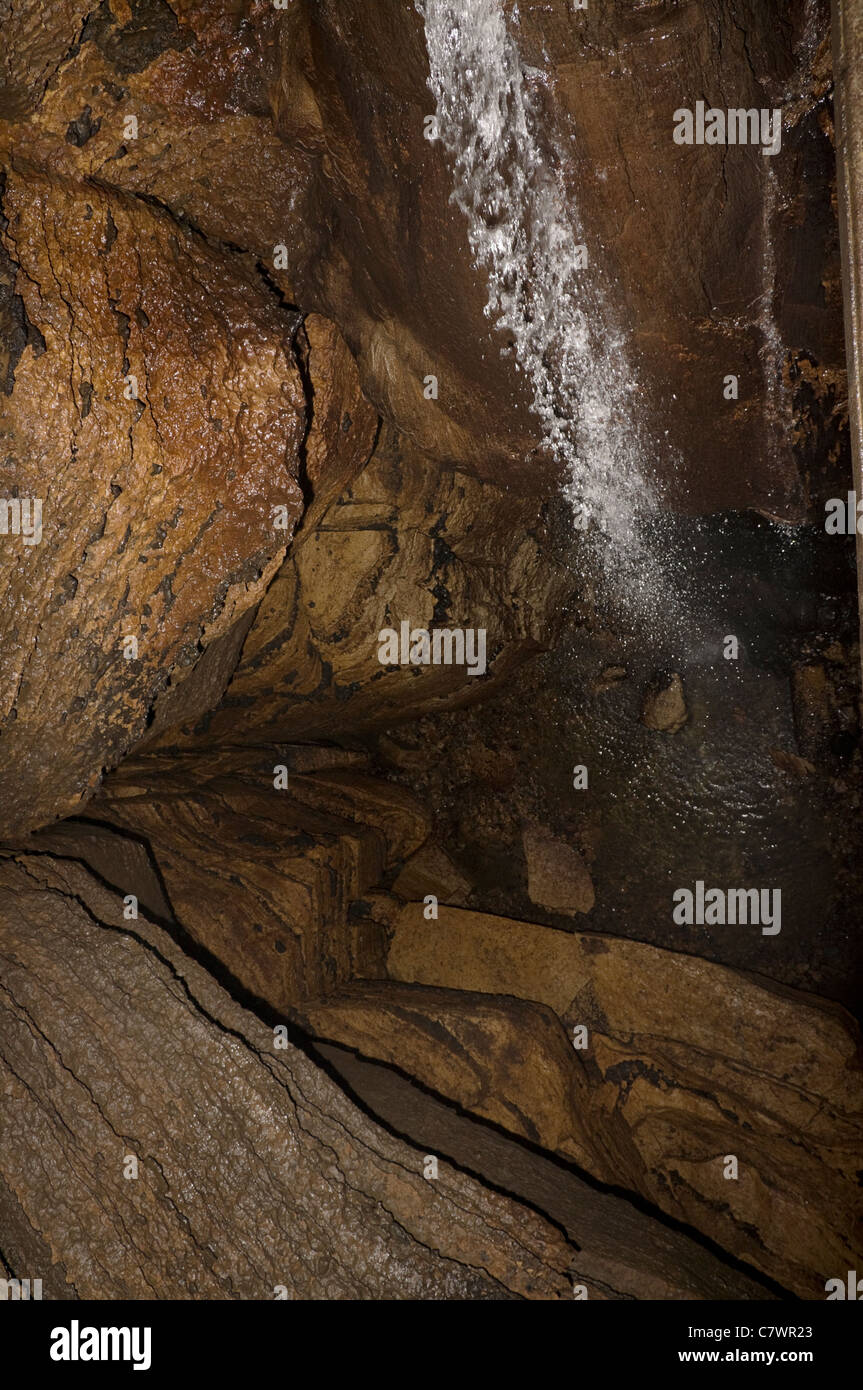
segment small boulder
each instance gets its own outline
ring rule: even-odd
[[[641,717],[642,723],[651,730],[672,734],[678,732],[687,721],[689,712],[686,703],[682,680],[679,674],[675,672],[670,674],[664,673],[654,678],[645,694],[642,706]]]
[[[580,854],[568,844],[558,839],[543,827],[531,826],[523,831],[523,844],[528,876],[528,895],[532,902],[550,912],[570,915],[589,912],[595,904],[595,894],[590,874]]]
[[[464,905],[470,896],[472,885],[456,866],[443,849],[433,844],[426,844],[416,851],[407,861],[393,884],[393,892],[410,901],[423,899],[426,895],[433,894],[442,902],[454,905]]]

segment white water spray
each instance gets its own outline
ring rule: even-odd
[[[439,136],[454,164],[454,201],[466,216],[474,263],[486,272],[490,292],[485,314],[511,337],[517,367],[526,375],[545,441],[567,465],[569,501],[581,506],[605,538],[604,566],[622,600],[642,611],[662,605],[656,563],[642,530],[642,522],[656,511],[657,498],[642,469],[646,450],[635,418],[637,385],[627,362],[624,337],[614,325],[595,265],[583,269],[578,250],[584,240],[578,214],[537,135],[537,111],[516,46],[507,29],[502,0],[414,0],[424,22]]]

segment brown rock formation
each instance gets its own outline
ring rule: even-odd
[[[41,848],[90,863],[120,894],[140,893],[141,906],[173,919],[250,994],[314,1032],[413,1075],[432,1091],[548,1152],[558,1153],[616,1190],[627,1187],[803,1297],[817,1296],[831,1270],[853,1264],[861,1213],[855,1174],[863,1124],[859,1037],[844,1011],[697,959],[594,934],[572,934],[443,906],[430,918],[423,908],[365,894],[389,867],[411,859],[429,827],[410,798],[368,775],[360,763],[339,767],[335,750],[283,749],[226,751],[207,764],[190,755],[147,755],[109,779],[92,810],[102,825],[59,827],[36,838]],[[148,850],[148,863],[114,853],[108,824]],[[286,790],[272,787],[273,755],[290,771]],[[725,1177],[731,1155],[740,1167],[737,1179]]]
[[[689,510],[754,505],[785,519],[799,519],[806,499],[784,424],[782,335],[788,337],[788,358],[805,342],[822,362],[842,364],[839,299],[825,304],[816,266],[835,253],[836,240],[807,248],[805,229],[821,196],[815,167],[828,179],[832,152],[817,110],[830,84],[826,5],[778,25],[771,8],[751,0],[678,5],[668,12],[621,3],[576,13],[562,0],[547,5],[506,6],[541,115],[541,127],[606,275],[634,330],[638,373],[653,382],[653,437],[664,441],[653,462],[674,504]],[[524,386],[501,351],[506,336],[489,331],[481,279],[466,266],[466,219],[447,204],[453,169],[442,144],[424,138],[424,118],[434,111],[421,20],[415,9],[393,1],[327,0],[296,7],[282,32],[282,62],[276,108],[277,128],[287,141],[314,142],[314,198],[331,211],[311,256],[298,255],[293,273],[300,297],[337,319],[358,356],[361,377],[371,399],[436,458],[458,463],[488,478],[538,476],[538,459],[530,456]],[[704,97],[720,106],[783,108],[784,150],[770,159],[748,148],[726,149],[719,177],[715,148],[676,146],[672,137],[674,110]],[[768,248],[775,241],[800,269],[790,293],[776,281]],[[740,376],[740,401],[719,409],[726,373]],[[431,371],[441,382],[438,402],[423,398],[423,379]]]
[[[516,1143],[505,1134],[479,1126],[387,1068],[374,1065],[330,1043],[314,1048],[375,1114],[422,1147],[433,1134],[436,1152],[548,1214],[578,1246],[577,1267],[582,1292],[591,1300],[649,1299],[654,1300],[724,1299],[758,1301],[777,1297],[755,1277],[731,1266],[684,1233],[674,1231],[614,1193],[600,1191],[559,1164]]]
[[[291,320],[233,256],[215,249],[147,203],[32,172],[10,174],[5,192],[5,248],[18,271],[15,283],[30,336],[14,368],[14,387],[3,408],[2,492],[41,509],[41,541],[32,545],[24,532],[3,534],[3,792],[6,834],[18,833],[70,811],[143,733],[151,706],[170,678],[178,682],[205,649],[261,597],[285,553],[286,540],[301,510],[297,453],[304,432],[305,398],[290,352]],[[45,758],[45,732],[62,729],[63,762]],[[276,507],[285,507],[286,529],[275,529]]]
[[[447,474],[391,430],[385,429],[372,457],[357,478],[303,530],[257,612],[222,706],[204,725],[205,740],[256,743],[313,738],[340,738],[430,709],[449,708],[480,697],[501,683],[513,668],[551,640],[561,599],[573,582],[544,549],[545,530],[534,502],[459,473]],[[465,665],[381,665],[379,631],[406,622],[415,628],[466,627],[486,629],[487,673],[470,675]],[[202,746],[201,740],[164,736],[160,746]]]
[[[249,993],[282,1011],[295,1010],[303,1000],[327,994],[347,980],[370,969],[362,943],[347,915],[350,903],[379,881],[387,867],[409,855],[428,835],[428,821],[411,796],[350,766],[303,772],[303,748],[224,754],[209,764],[193,757],[130,759],[91,809],[97,819],[146,844],[175,918]],[[109,880],[125,893],[136,891],[113,872]],[[159,904],[145,897],[143,905],[158,912]],[[88,859],[86,843],[78,852]]]
[[[120,189],[158,200],[209,237],[253,253],[267,263],[276,282],[292,293],[284,272],[274,266],[274,247],[286,243],[294,255],[309,244],[316,219],[301,194],[310,174],[301,131],[290,144],[278,138],[269,112],[268,91],[278,59],[277,34],[281,19],[267,0],[255,0],[243,10],[225,0],[200,5],[152,0],[112,8],[92,2],[77,9],[91,12],[84,26],[68,22],[72,3],[52,8],[51,26],[61,27],[59,10],[66,9],[64,36],[54,43],[52,80],[39,105],[23,119],[0,125],[0,139],[13,160],[34,162],[52,174]],[[45,7],[30,0],[14,7],[19,30],[28,26],[46,36]],[[34,54],[12,31],[6,60],[12,69],[34,72]],[[12,88],[0,113],[0,122],[22,114]]]
[[[863,1214],[857,1178],[863,1122],[863,1078],[858,1031],[844,1011],[797,992],[775,988],[704,961],[613,938],[559,931],[447,907],[434,925],[424,920],[420,905],[409,905],[396,917],[387,968],[395,979],[437,988],[516,996],[549,1006],[569,1033],[580,1024],[587,1029],[587,1048],[573,1049],[570,1076],[576,1099],[560,1130],[571,1127],[580,1164],[605,1181],[625,1184],[805,1297],[820,1297],[832,1270],[854,1267]],[[723,1166],[729,1154],[737,1158],[740,1177],[726,1180]],[[558,1076],[555,1096],[567,1098],[567,1084]]]
[[[30,113],[42,96],[48,81],[53,75],[93,6],[93,0],[62,0],[47,11],[41,5],[4,3],[2,11],[3,31],[2,78],[0,108],[0,120],[13,120]]]
[[[306,1002],[302,1017],[315,1034],[354,1049],[359,1054],[395,1065],[442,1096],[549,1151],[583,1163],[584,1141],[578,1116],[582,1098],[569,1040],[551,1008],[528,1001],[447,988],[437,989],[385,980],[358,981],[325,1000]],[[435,931],[435,924],[429,921],[425,930]]]
[[[272,1030],[238,1006],[158,928],[141,918],[127,931],[117,900],[78,866],[49,856],[24,855],[0,868],[3,972],[0,1068],[5,1099],[0,1154],[0,1212],[6,1257],[39,1271],[47,1297],[272,1299],[280,1285],[291,1298],[571,1298],[569,1270],[576,1254],[554,1227],[517,1203],[492,1193],[441,1160],[437,1180],[423,1177],[423,1156],[365,1119],[326,1076],[291,1045],[276,1049]],[[135,1000],[135,1028],[129,1029],[129,999]],[[137,1177],[129,1176],[128,1156],[137,1159]]]
[[[513,920],[539,912],[596,926],[630,817],[696,808],[698,850],[729,817],[757,821],[775,783],[740,801],[730,769],[718,793],[701,734],[724,699],[691,678],[711,665],[731,582],[680,659],[651,631],[637,644],[607,616],[559,498],[560,462],[549,457],[508,337],[486,315],[489,286],[456,203],[453,153],[423,133],[433,102],[421,16],[405,0],[250,0],[0,1],[4,40],[0,125],[0,648],[0,1088],[0,1271],[39,1270],[49,1297],[162,1298],[563,1298],[581,1281],[595,1299],[822,1297],[826,1279],[860,1266],[861,1067],[858,1031],[841,1009],[747,973],[624,939]],[[541,162],[560,173],[567,234],[583,234],[596,271],[593,330],[619,350],[639,418],[638,465],[660,481],[671,514],[749,508],[792,522],[839,472],[843,408],[825,0],[788,15],[759,0],[593,6],[505,1]],[[757,588],[787,605],[764,639],[757,699],[728,718],[770,724],[741,754],[806,787],[823,778],[849,811],[860,803],[850,766],[858,730],[851,646],[810,640],[806,605],[828,612],[842,587],[806,578],[821,554],[800,547],[784,589]],[[673,109],[703,97],[725,106],[782,108],[782,153],[675,145]],[[488,669],[380,662],[379,633],[399,627],[483,631]],[[519,708],[515,673],[562,634],[556,687]],[[515,688],[502,723],[477,738],[472,706]],[[559,797],[575,758],[593,760],[581,810]],[[694,548],[668,515],[662,558]],[[604,772],[617,804],[606,818],[592,795]],[[452,781],[419,775],[455,750]],[[598,693],[614,714],[575,719]],[[469,731],[447,744],[443,714]],[[645,918],[634,893],[625,932]],[[681,670],[647,681],[668,656]]]
[[[420,847],[407,861],[393,884],[393,892],[407,900],[417,900],[432,895],[442,902],[463,906],[471,891],[471,884],[464,874],[459,871],[445,851],[438,845],[430,843]]]
[[[524,829],[523,843],[528,879],[528,894],[531,901],[554,913],[569,915],[588,913],[594,905],[595,895],[589,872],[580,854],[571,846],[557,839],[541,826],[529,826]]]
[[[338,322],[357,357],[363,385],[374,405],[433,456],[497,482],[505,475],[532,485],[548,479],[525,389],[483,312],[486,288],[468,259],[466,219],[449,205],[453,166],[441,143],[424,138],[424,119],[433,109],[422,23],[414,8],[393,3],[296,3],[283,13],[258,0],[245,16],[225,0],[204,6],[177,1],[143,16],[130,9],[67,4],[43,27],[35,5],[17,5],[9,43],[6,115],[17,119],[7,134],[12,152],[53,171],[155,196],[210,235],[251,250],[285,291]],[[674,504],[693,510],[752,504],[785,518],[800,517],[806,494],[782,419],[796,360],[807,353],[826,371],[841,369],[841,322],[828,259],[836,254],[835,228],[816,245],[807,240],[830,174],[829,128],[818,116],[830,79],[825,3],[776,25],[770,9],[748,0],[678,7],[670,18],[616,4],[611,14],[577,13],[559,0],[539,11],[522,7],[515,27],[550,155],[555,148],[565,185],[633,325],[635,367],[653,386],[652,436],[664,442],[653,463]],[[729,147],[716,178],[716,149],[674,145],[672,115],[682,100],[706,97],[722,105],[783,110],[783,146],[776,157]],[[771,245],[796,268],[789,294],[777,283]],[[740,400],[716,409],[729,371],[740,380]],[[439,379],[439,399],[427,400],[422,383],[430,372]],[[136,139],[123,138],[128,113],[139,120]]]

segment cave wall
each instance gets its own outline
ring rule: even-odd
[[[423,129],[434,108],[424,21],[412,3],[298,0],[283,12],[261,0],[103,0],[102,4],[6,5],[0,123],[0,498],[42,498],[42,538],[3,534],[0,729],[1,1062],[10,1118],[0,1145],[0,1248],[7,1271],[44,1265],[51,1298],[259,1298],[283,1284],[294,1298],[560,1299],[583,1287],[596,1299],[822,1298],[826,1279],[860,1259],[859,854],[861,775],[853,542],[824,532],[824,503],[850,482],[826,2],[787,10],[749,0],[601,6],[576,14],[564,0],[503,6],[523,67],[532,137],[586,240],[611,343],[630,373],[645,469],[663,498],[634,562],[668,622],[614,602],[613,566],[578,532],[511,344],[486,312],[490,281],[473,254],[451,149]],[[784,896],[782,933],[675,924],[670,894],[695,880],[768,884]],[[675,146],[673,109],[702,95],[722,105],[782,106],[782,151]],[[378,633],[400,624],[483,629],[488,667],[381,665]],[[131,1189],[120,1176],[127,1152],[139,1156],[145,1181]],[[728,1151],[741,1158],[739,1185],[721,1171]],[[722,398],[726,373],[739,376],[739,400]]]

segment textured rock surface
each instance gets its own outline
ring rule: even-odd
[[[378,409],[435,456],[499,482],[504,476],[538,488],[548,481],[523,385],[485,316],[484,282],[470,263],[465,218],[449,204],[453,167],[441,144],[424,139],[423,121],[433,108],[421,17],[398,0],[298,2],[282,13],[260,0],[241,10],[230,2],[83,6],[68,0],[45,23],[40,5],[10,6],[6,116],[16,120],[7,135],[15,155],[50,169],[156,197],[211,236],[249,250],[288,294],[337,321],[357,355],[363,384]],[[833,155],[824,105],[830,84],[826,0],[775,23],[771,8],[748,0],[679,6],[669,15],[618,3],[598,14],[555,2],[505,7],[540,114],[540,139],[557,158],[566,187],[618,304],[626,303],[638,373],[651,387],[653,437],[664,444],[655,461],[675,504],[694,510],[752,504],[783,517],[801,516],[806,488],[782,418],[803,362],[828,375],[842,370],[835,226],[822,219]],[[783,150],[769,160],[744,149],[675,146],[671,118],[682,97],[784,111]],[[741,379],[740,401],[715,409],[728,371]],[[439,377],[439,400],[424,398],[423,380],[430,371]],[[137,115],[138,138],[124,137],[124,116]],[[286,247],[287,266],[273,256],[278,245]],[[783,287],[777,267],[792,268]]]
[[[417,905],[403,908],[395,923],[387,967],[395,979],[429,986],[515,996],[547,1004],[568,1028],[588,1026],[588,1049],[572,1052],[578,1100],[572,1118],[580,1164],[600,1178],[635,1190],[803,1297],[819,1297],[834,1270],[853,1268],[861,1250],[863,1205],[857,1178],[863,1122],[863,1079],[858,1031],[845,1011],[791,991],[764,988],[757,980],[696,959],[613,938],[563,932],[451,908],[444,909],[432,932]],[[724,1157],[737,1156],[740,1176],[737,1181],[723,1178]]]
[[[540,826],[530,826],[525,828],[522,838],[528,878],[528,894],[532,902],[556,914],[572,915],[589,913],[594,905],[595,895],[589,872],[580,854],[573,847],[558,839]]]
[[[390,1137],[363,1116],[322,1072],[293,1047],[275,1051],[272,1031],[237,1005],[159,929],[139,918],[133,934],[124,928],[119,903],[78,866],[45,856],[26,856],[0,869],[3,971],[0,1064],[4,1094],[4,1122],[0,1144],[0,1211],[7,1259],[40,1272],[46,1297],[272,1299],[276,1285],[301,1298],[571,1298],[568,1270],[577,1256],[556,1228],[526,1208],[483,1187],[441,1160],[437,1181],[424,1180],[421,1153]],[[127,1154],[138,1158],[138,1179],[123,1179]],[[134,1035],[129,1032],[129,998],[137,1008]]]
[[[239,247],[266,261],[276,282],[290,295],[290,282],[274,265],[274,247],[286,243],[296,255],[313,244],[314,213],[301,194],[310,177],[308,143],[299,129],[290,145],[276,136],[267,96],[277,67],[279,16],[266,0],[239,7],[228,0],[168,5],[167,0],[134,0],[134,4],[77,6],[94,12],[83,28],[67,19],[75,5],[51,6],[51,23],[45,23],[46,8],[36,0],[14,5],[15,14],[45,35],[56,26],[55,57],[65,59],[37,107],[0,131],[13,159],[30,161],[51,172],[156,198],[211,238]],[[18,46],[14,32],[10,36],[10,65],[33,71],[33,54]],[[137,119],[137,132],[130,136],[126,116]],[[22,114],[10,104],[1,116]],[[65,8],[65,32],[59,36]]]
[[[145,202],[29,172],[6,181],[4,246],[19,271],[15,281],[31,336],[14,369],[14,390],[2,403],[2,493],[42,500],[42,540],[29,546],[23,535],[4,534],[2,716],[4,831],[9,836],[71,811],[143,732],[151,705],[172,675],[176,682],[194,665],[202,649],[225,632],[262,594],[285,552],[286,540],[301,510],[298,451],[305,427],[305,399],[290,348],[292,320],[234,256],[214,249]],[[62,729],[63,761],[45,758],[45,731]],[[288,530],[274,529],[274,507],[285,506]],[[132,660],[125,657],[128,636],[138,643]]]
[[[355,1095],[379,1118],[420,1147],[433,1151],[549,1215],[578,1247],[577,1271],[590,1300],[649,1299],[699,1299],[766,1300],[775,1295],[750,1273],[733,1267],[683,1232],[673,1230],[615,1193],[601,1192],[564,1166],[449,1108],[406,1079],[331,1045],[316,1045],[315,1052],[321,1054]]]
[[[1,1],[4,87],[0,95],[0,499],[45,498],[41,545],[1,535],[4,615],[0,625],[0,837],[78,813],[32,837],[38,853],[0,864],[4,1133],[0,1138],[0,1246],[12,1268],[43,1266],[48,1295],[269,1298],[279,1282],[295,1297],[558,1297],[580,1276],[594,1297],[765,1297],[735,1257],[808,1298],[859,1261],[860,1063],[857,1035],[842,1012],[697,959],[595,933],[610,930],[690,949],[853,995],[853,813],[860,800],[857,711],[841,552],[740,515],[694,524],[687,513],[750,506],[788,522],[840,489],[844,408],[825,0],[786,10],[759,0],[572,7],[568,0],[503,0],[531,105],[540,164],[558,170],[570,204],[560,226],[582,232],[608,299],[597,318],[639,411],[638,467],[660,476],[671,511],[655,544],[686,622],[674,634],[621,632],[554,492],[557,480],[504,336],[483,312],[488,292],[456,204],[452,154],[422,134],[432,100],[421,16],[405,0],[250,0]],[[717,881],[782,882],[786,911],[781,939],[693,936],[668,921],[669,884],[720,871]],[[694,100],[783,109],[782,153],[674,145],[671,112]],[[490,673],[379,664],[378,631],[400,624],[486,629]],[[273,1013],[388,1066],[322,1046],[324,1065],[417,1150],[380,1133],[300,1052],[272,1050]],[[580,1251],[525,1208],[444,1167],[438,1187],[422,1180],[424,1146],[553,1217]],[[590,911],[591,936],[458,910],[454,903],[564,925]],[[725,1247],[728,1263],[677,1230],[661,1212]],[[119,913],[126,893],[173,935]],[[740,666],[717,655],[723,632],[741,634]],[[142,1180],[122,1180],[125,1150],[142,1157]],[[437,896],[438,920],[398,900]],[[581,1181],[572,1163],[641,1202]],[[739,401],[722,397],[727,372],[739,379]],[[530,678],[524,658],[555,644]]]
[[[545,1149],[578,1160],[583,1158],[583,1141],[577,1119],[580,1091],[569,1042],[552,1009],[514,998],[506,999],[451,989],[436,989],[381,980],[355,983],[327,999],[303,1005],[303,1020],[320,1038],[333,1039],[367,1057],[393,1064],[442,1096]]]
[[[377,413],[362,393],[355,361],[343,338],[328,319],[312,313],[305,318],[302,331],[305,373],[313,393],[312,419],[305,445],[305,472],[310,501],[297,542],[298,549],[315,530],[322,517],[368,461],[376,441],[380,422]]]
[[[590,244],[626,314],[639,376],[651,385],[652,437],[663,442],[654,463],[675,505],[692,510],[753,505],[790,520],[802,516],[806,493],[784,419],[794,359],[807,350],[824,366],[842,366],[840,306],[829,264],[836,255],[835,226],[815,231],[832,169],[829,123],[820,120],[830,81],[826,2],[782,18],[756,0],[721,0],[659,8],[618,3],[575,13],[565,0],[505,6],[541,115],[541,137],[553,149]],[[313,254],[296,258],[294,274],[300,296],[337,320],[358,355],[363,382],[378,407],[435,455],[492,477],[540,478],[539,461],[525,449],[524,389],[482,312],[486,296],[467,262],[466,220],[447,203],[453,171],[442,144],[423,139],[424,118],[433,111],[422,22],[414,7],[395,0],[324,0],[295,7],[283,37],[277,126],[289,143],[309,136],[310,109],[318,120],[314,199],[332,210]],[[710,104],[783,109],[783,151],[769,159],[747,148],[680,147],[672,139],[672,112],[705,97]],[[740,400],[721,408],[724,376],[739,374]],[[425,401],[421,385],[427,372],[439,375],[439,401]],[[778,277],[772,246],[792,272],[789,283]]]
[[[258,610],[221,709],[206,724],[204,737],[237,743],[325,737],[340,738],[425,710],[450,707],[485,695],[526,658],[551,641],[561,600],[573,581],[543,550],[543,527],[536,504],[460,473],[445,473],[392,431],[384,430],[373,457],[352,484],[326,508],[316,525],[304,528]],[[464,665],[384,666],[379,660],[379,631],[404,621],[415,627],[486,628],[488,671],[470,676]],[[176,746],[183,739],[166,735],[160,746]]]
[[[25,115],[40,101],[48,81],[53,75],[78,34],[89,11],[95,7],[93,0],[62,0],[47,8],[35,3],[16,4],[13,0],[4,0],[0,12],[3,28],[3,47],[0,88],[0,120],[13,120]]]
[[[107,783],[90,812],[96,819],[146,844],[175,919],[248,993],[281,1011],[294,1009],[305,999],[325,995],[370,965],[348,913],[349,903],[379,881],[387,867],[411,854],[428,834],[428,821],[412,796],[349,766],[303,771],[314,750],[284,748],[222,754],[208,761],[192,756],[131,758]],[[287,768],[288,787],[276,789],[274,769]],[[110,880],[125,892],[135,892],[113,873]],[[98,868],[86,842],[79,853]]]

